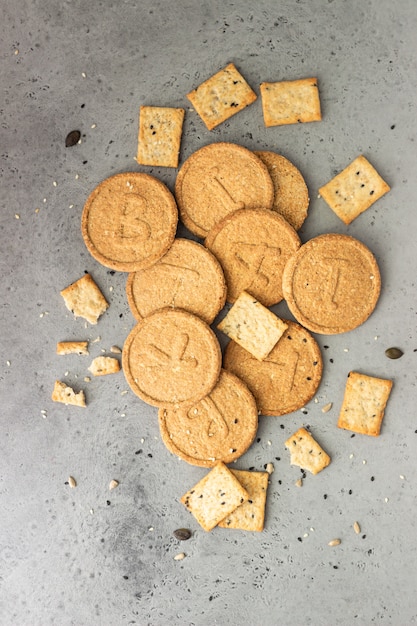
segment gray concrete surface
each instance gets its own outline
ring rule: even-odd
[[[417,622],[416,459],[417,454],[416,381],[416,117],[416,56],[417,6],[414,0],[327,0],[191,1],[142,0],[104,1],[3,0],[0,46],[1,331],[0,542],[0,625],[30,626],[214,625],[231,626],[411,625]],[[194,112],[187,110],[180,160],[211,141],[233,141],[252,149],[274,149],[293,161],[304,174],[311,194],[310,214],[300,233],[303,241],[323,232],[349,233],[366,243],[378,258],[384,286],[376,311],[363,326],[342,336],[317,336],[325,362],[322,385],[306,409],[281,418],[260,418],[258,440],[234,467],[262,469],[269,461],[276,465],[268,493],[266,527],[261,534],[216,529],[206,534],[177,500],[206,472],[179,461],[166,450],[159,436],[156,411],[129,392],[123,373],[84,382],[90,357],[56,357],[56,342],[67,339],[91,339],[91,358],[123,343],[134,322],[125,298],[126,274],[112,273],[89,257],[80,234],[80,215],[87,195],[104,177],[130,170],[151,172],[173,188],[176,170],[139,167],[135,162],[139,105],[190,106],[184,94],[232,60],[259,94],[259,82],[318,76],[323,113],[322,123],[265,129],[259,101],[210,133]],[[363,152],[393,189],[347,228],[317,196],[317,189]],[[380,438],[354,437],[335,428],[347,373],[351,368],[395,381]],[[95,328],[73,318],[65,307],[59,291],[89,270],[111,304]],[[306,477],[302,488],[294,487],[301,470],[290,466],[284,440],[302,424],[308,424],[333,461],[322,474]],[[80,409],[52,403],[50,396],[55,378],[86,390],[88,408]],[[75,128],[82,132],[82,144],[65,149],[65,135]],[[171,533],[182,525],[194,531],[190,541],[180,544]],[[395,362],[383,355],[390,346],[400,346],[405,355]],[[284,303],[273,309],[281,316],[289,315]],[[336,549],[326,544],[337,536],[343,541]],[[66,484],[71,474],[78,481],[75,490]],[[115,477],[120,486],[109,493],[108,484]],[[359,536],[351,528],[356,519],[362,527]],[[321,407],[331,401],[333,409],[324,415]],[[177,562],[173,556],[184,551],[187,558]]]

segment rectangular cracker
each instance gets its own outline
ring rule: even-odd
[[[180,148],[184,116],[185,112],[182,108],[142,106],[140,108],[138,140],[137,163],[144,165],[178,168]]]
[[[186,96],[202,119],[208,129],[211,130],[256,100],[257,96],[241,74],[240,74],[232,62],[224,68],[202,83],[195,89]]]
[[[328,466],[331,460],[329,456],[314,439],[310,432],[302,427],[286,440],[285,446],[289,449],[291,457],[291,465],[295,465],[314,474],[318,473]]]
[[[360,155],[341,172],[326,184],[319,189],[319,193],[328,205],[347,226],[357,217],[391,189],[389,185],[385,182],[374,168],[364,156]]]
[[[249,494],[242,486],[238,480],[224,463],[220,462],[215,465],[211,471],[207,474],[191,489],[180,500],[184,505],[194,516],[204,530],[209,531],[213,529],[220,521],[226,517],[238,506],[249,499]]]
[[[266,358],[277,343],[288,327],[288,325],[276,316],[274,313],[264,306],[248,293],[243,291],[239,296],[223,320],[216,327],[249,352],[256,358],[261,361]]]
[[[99,288],[92,278],[90,274],[86,274],[60,292],[68,309],[77,317],[82,317],[92,324],[97,324],[98,319],[105,311],[109,306]]]
[[[63,342],[58,342],[56,348],[56,353],[59,355],[67,355],[71,354],[84,355],[89,355],[88,346],[88,341],[65,341]]]
[[[236,470],[230,470],[239,481],[242,486],[249,494],[249,499],[239,506],[217,525],[220,527],[259,532],[263,530],[264,526],[266,499],[269,476],[268,472],[263,472]]]
[[[292,81],[268,82],[263,82],[260,86],[264,122],[266,127],[317,121],[321,121],[321,110],[317,78],[307,78]]]
[[[51,398],[55,402],[82,407],[86,407],[85,394],[81,389],[77,394],[71,387],[60,381],[55,381],[55,382]]]
[[[120,371],[120,364],[117,358],[102,356],[94,358],[88,369],[94,376],[99,376],[111,374],[116,373]]]
[[[369,376],[353,371],[349,373],[346,384],[343,402],[341,407],[337,425],[340,428],[348,430],[356,433],[374,436],[379,436],[386,406],[393,384],[391,380],[383,379]]]

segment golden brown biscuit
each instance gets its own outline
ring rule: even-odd
[[[103,295],[101,291],[89,273],[85,275],[64,289],[60,292],[64,300],[66,307],[73,313],[75,317],[82,317],[92,324],[97,324],[98,319],[107,309],[109,305]]]
[[[366,320],[375,308],[380,292],[381,282],[379,268],[373,255],[363,243],[350,236],[331,233],[315,237],[302,246],[286,265],[283,276],[283,293],[289,308],[298,322],[313,332],[324,334],[338,334],[354,329]]]
[[[198,243],[190,240],[177,238],[170,249],[162,258],[149,268],[129,274],[126,286],[127,298],[132,312],[136,319],[142,319],[158,309],[166,307],[181,308],[201,317],[206,323],[211,323],[224,305],[226,297],[226,284],[222,269],[218,261],[205,247]]]
[[[227,216],[211,230],[205,241],[205,245],[218,259],[223,269],[227,285],[227,300],[233,303],[242,291],[247,291],[267,307],[282,301],[282,274],[287,261],[300,248],[300,238],[291,225],[281,215],[267,209],[242,209]]]
[[[153,264],[167,252],[174,240],[178,219],[178,212],[174,197],[162,182],[149,174],[128,172],[115,175],[105,180],[96,187],[86,201],[82,216],[82,233],[86,247],[94,258],[102,264],[115,270],[126,272],[137,271]]]
[[[172,406],[182,402],[198,402],[211,391],[217,382],[221,367],[221,353],[219,343],[214,333],[206,323],[195,315],[180,309],[170,309],[166,308],[153,313],[139,322],[126,339],[122,357],[123,368],[127,381],[134,393],[147,403],[156,406]]]
[[[160,408],[159,413],[159,422],[161,437],[168,450],[190,464],[206,467],[212,467],[219,461],[230,463],[242,455],[249,448],[256,434],[258,425],[258,410],[253,396],[243,382],[233,374],[222,369],[218,383],[209,394],[197,403],[192,405],[187,404],[172,408]]]
[[[313,437],[310,432],[302,427],[289,438],[285,441],[285,445],[290,452],[291,460],[291,465],[295,465],[310,472],[315,475],[321,471],[330,464],[331,460],[330,456],[325,452]]]
[[[299,230],[306,219],[309,205],[309,194],[307,186],[301,173],[288,159],[274,152],[268,151],[255,151],[254,153],[260,158],[267,167],[273,183],[275,194],[272,209],[283,216],[291,225],[295,230]]]
[[[242,146],[231,143],[220,142],[207,145],[193,153],[180,168],[175,185],[175,194],[182,221],[189,230],[198,236],[204,238],[214,225],[230,213],[238,209],[261,207],[271,209],[274,197],[273,184],[267,168],[257,156]]]
[[[238,470],[230,470],[247,492],[249,496],[248,500],[240,505],[218,524],[219,527],[225,528],[259,532],[263,530],[264,526],[266,499],[269,477],[268,472],[262,472]]]
[[[178,167],[179,154],[180,148],[184,115],[184,109],[168,107],[140,106],[140,114],[138,140],[137,163],[145,165],[151,165],[165,167]]]
[[[317,80],[316,78],[306,78],[290,81],[285,81],[270,83],[265,82],[260,85],[264,122],[266,127],[290,124],[312,122],[321,120],[321,111],[319,94]]]
[[[322,358],[318,344],[306,329],[292,321],[284,320],[289,326],[267,358],[261,362],[233,341],[230,341],[226,348],[224,358],[224,368],[232,372],[244,381],[254,396],[261,414],[278,416],[290,413],[303,407],[315,394],[321,381],[322,371]]]

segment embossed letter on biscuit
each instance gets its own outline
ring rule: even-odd
[[[186,352],[189,341],[189,336],[185,333],[181,333],[174,338],[172,344],[170,354],[153,343],[148,346],[147,355],[152,364],[150,367],[154,367],[160,369],[167,369],[174,372],[177,372],[184,369],[184,367],[194,369],[198,364],[198,360],[193,356],[186,356]]]
[[[120,217],[119,234],[122,239],[137,239],[139,243],[148,240],[151,234],[151,227],[144,218],[147,208],[147,203],[145,199],[138,194],[130,193],[132,194],[124,194],[120,204]]]

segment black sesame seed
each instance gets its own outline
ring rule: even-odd
[[[373,476],[372,475],[370,480],[373,481],[375,480],[375,477]]]
[[[326,494],[324,494],[323,497],[325,499],[327,499],[328,495]]]

